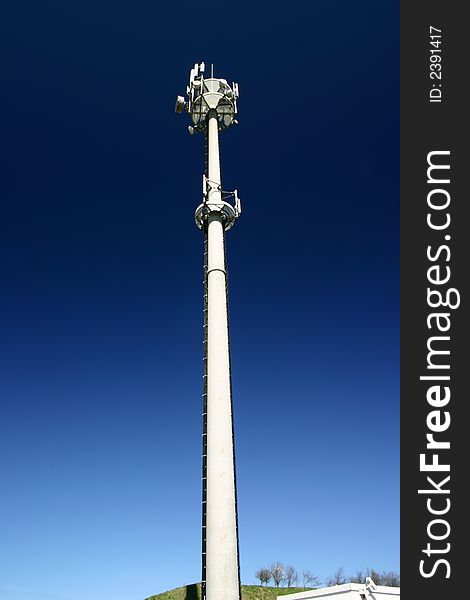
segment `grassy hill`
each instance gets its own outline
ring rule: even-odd
[[[277,596],[299,592],[308,590],[313,588],[285,588],[269,587],[252,585],[242,586],[242,600],[276,600]],[[201,584],[197,583],[178,588],[156,595],[150,597],[145,600],[201,600]]]

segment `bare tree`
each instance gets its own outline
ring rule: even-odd
[[[273,563],[270,568],[270,573],[276,587],[279,587],[280,583],[284,580],[285,576],[285,570],[284,566],[280,561]]]
[[[307,587],[309,585],[313,587],[317,586],[321,583],[320,582],[319,578],[309,570],[304,570],[302,574],[303,583],[303,587]]]
[[[263,585],[263,583],[268,584],[268,583],[271,579],[271,572],[269,568],[261,568],[255,573],[255,577],[260,581],[260,585]]]
[[[374,569],[367,569],[366,576],[370,577],[373,580],[375,584],[380,585],[381,585],[381,574],[377,571]]]
[[[349,581],[353,583],[364,583],[367,575],[368,575],[368,570],[366,575],[362,570],[358,570],[355,575],[349,577]]]
[[[327,578],[326,583],[327,586],[340,585],[346,583],[346,579],[343,566],[337,569],[337,570],[334,574]]]
[[[370,577],[376,585],[393,586],[400,587],[400,575],[397,573],[392,571],[386,572],[380,572],[374,569],[367,568],[365,571],[357,571],[356,575],[349,578],[350,582],[364,583],[367,577]]]
[[[291,585],[297,581],[298,577],[298,575],[296,569],[291,565],[287,565],[285,568],[284,580],[286,583],[287,587],[291,587]]]
[[[272,577],[272,574],[270,569],[266,567],[264,570],[264,582],[266,585],[267,586],[270,581]]]
[[[391,586],[400,587],[400,575],[397,573],[392,571],[386,572],[384,571],[379,574],[375,572],[374,573],[380,577],[378,577],[379,581],[376,582],[373,575],[371,577],[376,584],[387,586]]]

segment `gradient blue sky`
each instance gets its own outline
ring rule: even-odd
[[[134,600],[200,579],[200,459],[202,371],[202,238],[192,219],[200,199],[204,140],[187,135],[188,119],[173,114],[175,96],[185,90],[189,69],[195,61],[215,62],[215,74],[240,83],[239,124],[221,137],[223,187],[239,190],[245,212],[228,237],[233,382],[237,452],[242,582],[253,583],[255,569],[278,560],[315,571],[322,580],[342,565],[349,574],[361,568],[399,570],[399,372],[398,1],[314,1],[217,3],[79,0],[14,3],[1,20],[0,47],[8,58],[2,72],[1,144],[0,447],[0,595],[3,600]]]

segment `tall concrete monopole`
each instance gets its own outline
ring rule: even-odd
[[[236,123],[238,84],[228,85],[226,80],[212,77],[204,78],[205,65],[201,63],[195,65],[190,74],[187,97],[177,96],[176,113],[187,111],[192,119],[190,133],[201,132],[206,139],[206,171],[203,177],[203,198],[195,213],[196,224],[204,232],[204,347],[203,445],[202,538],[202,566],[203,600],[240,600],[240,588],[235,463],[232,408],[227,299],[227,281],[225,247],[225,231],[231,228],[242,211],[237,192],[222,192],[219,153],[219,133]]]

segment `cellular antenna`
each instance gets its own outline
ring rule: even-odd
[[[226,80],[213,77],[213,67],[211,63],[211,77],[204,80],[204,62],[191,69],[187,98],[178,95],[175,108],[177,114],[187,110],[191,118],[190,133],[202,133],[206,141],[206,171],[203,176],[203,201],[195,210],[195,222],[204,235],[204,352],[203,433],[202,468],[202,600],[241,600],[239,558],[237,503],[231,385],[231,375],[227,302],[227,285],[225,243],[225,232],[233,226],[242,211],[237,191],[223,193],[221,183],[219,149],[219,133],[236,124],[238,84],[229,85]]]

